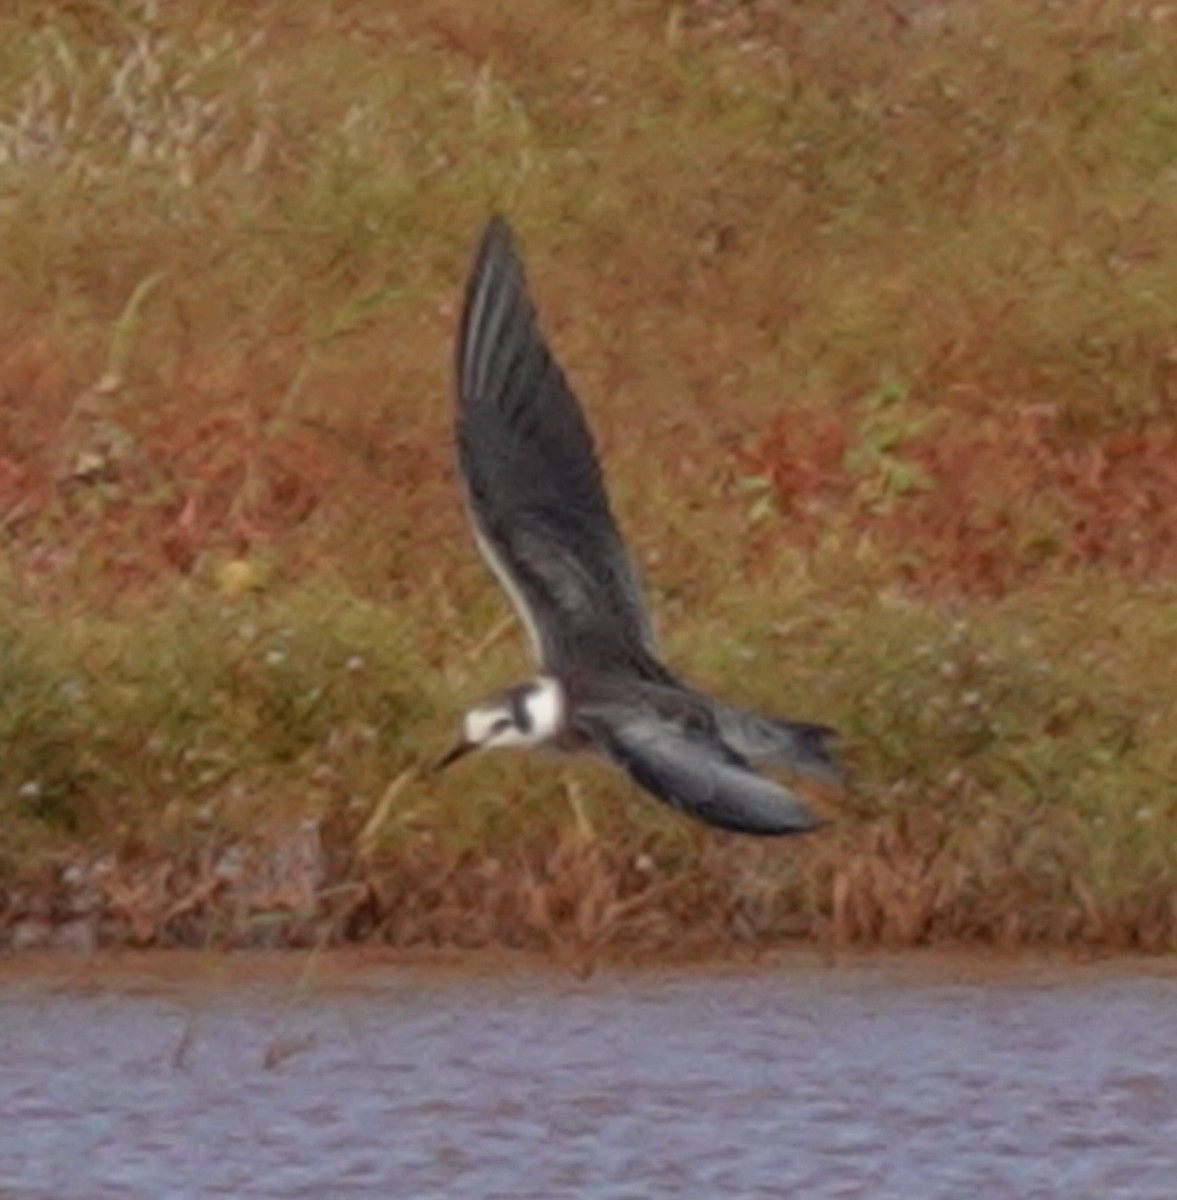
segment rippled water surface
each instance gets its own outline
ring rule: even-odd
[[[1140,966],[989,972],[889,962],[847,967],[783,966],[739,972],[606,973],[587,982],[506,971],[496,976],[320,969],[310,983],[228,965],[161,978],[90,968],[84,978],[32,973],[11,962],[0,979],[0,1196],[3,1200],[204,1197],[702,1197],[1034,1198],[1172,1200],[1177,1194],[1177,979]]]

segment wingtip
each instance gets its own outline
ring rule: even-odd
[[[791,802],[787,805],[787,814],[777,827],[770,830],[757,830],[752,832],[766,832],[780,836],[804,835],[815,833],[831,824],[830,819],[816,812],[796,795],[790,791],[788,794]]]
[[[807,806],[802,806],[802,810],[799,814],[799,822],[794,832],[798,834],[809,834],[816,833],[832,825],[832,820],[815,812]]]
[[[496,210],[489,217],[478,242],[475,258],[476,268],[483,266],[492,258],[517,258],[516,241],[513,229],[508,219]]]
[[[770,815],[760,815],[755,818],[738,818],[732,821],[716,820],[712,817],[703,817],[704,822],[735,833],[773,839],[814,834],[832,824],[831,819],[820,815],[790,792],[787,803]]]
[[[489,215],[484,232],[484,238],[497,237],[510,239],[514,234],[509,221],[501,212],[496,210]]]
[[[467,283],[468,300],[495,279],[493,286],[514,286],[525,289],[523,262],[514,230],[508,219],[499,212],[491,212],[477,242]]]
[[[506,218],[497,212],[491,214],[478,242],[467,280],[455,348],[456,378],[459,401],[466,401],[481,394],[487,386],[487,376],[506,323],[532,320],[524,270],[511,227]]]

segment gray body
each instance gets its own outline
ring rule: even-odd
[[[509,227],[493,217],[480,243],[469,280],[456,349],[458,460],[469,514],[480,550],[505,588],[528,631],[542,675],[476,706],[467,717],[466,736],[446,762],[477,746],[554,744],[563,748],[595,752],[617,763],[642,789],[696,818],[720,828],[764,835],[804,832],[821,823],[793,792],[753,769],[758,760],[835,783],[839,774],[826,745],[833,731],[824,726],[765,717],[708,697],[683,683],[659,660],[636,574],[616,528],[583,412],[541,334]]]

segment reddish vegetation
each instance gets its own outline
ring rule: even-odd
[[[101,401],[72,399],[47,345],[27,341],[0,359],[0,512],[8,538],[37,529],[50,514],[70,517],[71,538],[100,538],[108,564],[123,581],[190,571],[201,553],[211,549],[239,553],[285,538],[296,560],[317,550],[296,534],[325,502],[386,512],[415,530],[435,507],[436,488],[450,485],[445,452],[424,428],[369,427],[355,432],[265,415],[277,406],[284,386],[279,367],[255,366],[231,379],[206,379],[186,371],[175,387],[163,416],[134,428],[135,453],[94,458],[88,474],[84,454],[94,454],[89,426]],[[972,415],[936,410],[887,452],[886,462],[901,464],[910,484],[888,491],[882,472],[855,455],[864,442],[864,416],[857,407],[782,414],[742,458],[745,471],[769,478],[790,539],[812,546],[835,524],[872,539],[901,581],[920,592],[997,595],[1047,569],[1104,563],[1139,579],[1177,572],[1177,420],[1159,420],[1135,428],[1087,433],[1066,429],[1052,406],[1010,406],[1008,417],[969,398]],[[86,493],[105,484],[102,505],[86,505]],[[759,536],[783,536],[771,522]],[[183,411],[196,418],[167,419]]]
[[[876,541],[903,580],[921,590],[998,595],[1044,568],[1106,564],[1140,578],[1177,572],[1177,535],[1171,515],[1177,510],[1177,421],[1081,437],[1061,429],[1052,411],[1026,408],[1009,417],[989,413],[972,419],[935,420],[894,452],[919,482],[903,493],[881,498],[849,464],[859,436],[853,413],[780,417],[749,459],[750,470],[770,477],[779,503],[799,537],[813,543],[836,515]]]
[[[419,423],[400,426],[379,411],[358,413],[353,379],[330,421],[283,412],[284,400],[300,368],[299,350],[279,347],[266,361],[232,364],[217,371],[186,367],[160,386],[150,405],[100,393],[64,376],[48,343],[30,339],[0,356],[0,528],[30,574],[50,580],[65,563],[95,547],[87,584],[99,590],[106,579],[122,594],[129,585],[148,589],[190,572],[207,553],[245,555],[258,550],[280,554],[284,564],[296,572],[322,563],[324,540],[336,547],[335,560],[348,557],[340,543],[340,528],[357,537],[392,540],[403,530],[421,531],[448,513],[437,492],[450,486],[448,448]]]
[[[103,945],[147,947],[242,947],[335,945],[358,942],[408,948],[516,948],[547,952],[574,970],[590,970],[597,960],[633,953],[681,958],[807,940],[826,946],[873,945],[904,947],[955,941],[1011,946],[1046,944],[1154,952],[1173,948],[1173,897],[1162,888],[1145,888],[1112,904],[1098,903],[1078,880],[1059,890],[1034,880],[1012,863],[981,886],[961,868],[942,817],[871,829],[852,849],[831,839],[785,845],[724,836],[707,839],[691,871],[631,844],[581,835],[577,830],[457,855],[425,845],[371,859],[356,852],[344,829],[308,824],[282,838],[216,847],[206,844],[174,855],[118,859],[113,855],[62,857],[0,890],[0,948],[88,950]],[[819,884],[823,902],[816,910],[799,899],[810,890],[799,867]]]

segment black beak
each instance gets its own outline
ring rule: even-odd
[[[442,771],[477,748],[477,744],[463,739],[458,742],[430,767],[430,773],[435,774]]]

